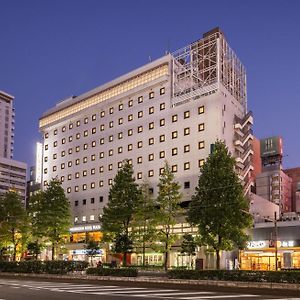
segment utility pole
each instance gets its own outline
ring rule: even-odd
[[[275,246],[274,244],[275,248],[275,269],[277,272],[278,268],[278,249],[277,245],[278,237],[277,218],[277,213],[275,210],[274,215],[274,240]]]

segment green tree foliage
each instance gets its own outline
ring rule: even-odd
[[[22,241],[24,241],[26,235],[28,235],[28,217],[25,209],[24,204],[22,204],[20,196],[16,192],[10,191],[4,195],[0,197],[1,216],[0,231],[0,237],[2,241],[2,244],[6,244],[8,247],[11,243],[13,246],[13,260],[16,260],[17,251],[18,247],[22,247]]]
[[[60,181],[56,179],[52,179],[48,184],[47,189],[32,197],[30,204],[30,210],[32,218],[33,233],[36,237],[48,239],[52,245],[52,261],[56,256],[56,249],[59,244],[63,244],[65,240],[65,236],[69,234],[69,230],[71,223],[70,204],[61,185]]]
[[[177,223],[176,219],[181,211],[180,204],[182,196],[180,192],[180,187],[179,183],[175,181],[174,175],[171,170],[169,165],[166,161],[164,168],[164,171],[159,178],[158,188],[159,188],[158,196],[156,200],[156,204],[159,208],[157,213],[157,217],[159,221],[159,228],[157,234],[157,239],[160,245],[162,245],[159,250],[164,253],[164,267],[166,271],[169,263],[169,252],[171,247],[174,243],[178,237],[172,231],[172,227]]]
[[[38,256],[41,252],[43,248],[43,245],[37,241],[33,241],[35,242],[29,242],[27,246],[27,250],[29,255],[32,255],[33,259],[36,260],[38,259]]]
[[[181,247],[182,248],[181,253],[188,255],[190,259],[190,267],[192,267],[192,261],[191,256],[195,255],[197,253],[195,253],[197,245],[197,244],[194,237],[191,234],[185,233],[182,240]]]
[[[102,225],[102,230],[105,236],[112,238],[116,245],[119,239],[118,237],[122,237],[122,240],[128,241],[123,245],[131,245],[132,243],[133,235],[130,229],[133,218],[139,204],[141,194],[133,176],[133,169],[128,160],[124,160],[122,168],[118,172],[115,177],[109,193],[108,204],[104,208],[102,217],[99,218]],[[122,247],[123,259],[123,265],[126,265],[126,254],[132,250],[130,248]],[[120,249],[119,247],[115,247],[115,249]]]
[[[98,253],[100,249],[100,243],[96,241],[91,239],[92,240],[88,240],[86,246],[87,254],[91,259],[91,265],[93,265],[93,259]]]
[[[133,227],[135,237],[134,241],[135,241],[134,245],[137,253],[142,253],[142,265],[145,266],[145,260],[146,248],[150,247],[154,241],[156,236],[156,228],[158,224],[157,213],[157,209],[156,204],[151,192],[150,193],[150,188],[149,183],[143,182],[140,187],[141,195],[137,210],[134,216]]]
[[[198,184],[195,195],[192,198],[188,211],[188,219],[191,224],[198,226],[198,229],[202,244],[207,245],[213,248],[216,254],[216,268],[220,269],[220,250],[231,250],[235,247],[242,248],[244,247],[248,238],[245,229],[251,227],[252,217],[247,213],[249,210],[249,202],[244,195],[243,187],[235,171],[235,160],[231,155],[223,142],[217,141],[215,144],[214,150],[210,155],[205,163],[201,168]]]

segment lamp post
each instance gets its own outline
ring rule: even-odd
[[[274,240],[275,246],[274,244],[275,248],[275,269],[277,272],[278,268],[278,247],[277,243],[278,239],[278,235],[277,220],[277,213],[275,210],[274,215]]]

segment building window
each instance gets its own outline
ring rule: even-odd
[[[149,123],[149,130],[154,129],[154,122],[150,122],[152,123]]]
[[[137,175],[137,179],[142,179],[142,172],[138,172]]]
[[[178,137],[178,132],[177,131],[173,131],[172,134],[172,139],[174,139]]]
[[[104,123],[103,125],[102,123],[100,126],[100,131],[104,131],[105,127]]]
[[[177,122],[178,118],[178,115],[172,115],[172,122]]]
[[[204,159],[200,159],[199,161],[198,159],[198,166],[201,167],[204,165],[205,160]]]
[[[78,206],[79,202],[78,200],[75,200],[75,206]]]
[[[109,156],[113,156],[113,149],[110,149],[108,152]]]
[[[79,165],[80,163],[80,159],[76,159],[75,162],[76,165]]]
[[[44,162],[47,162],[48,161],[48,157],[44,157]]]
[[[91,146],[92,148],[96,146],[96,141],[92,141]]]
[[[53,172],[54,172],[58,169],[57,168],[56,166],[53,166],[52,170],[53,168]]]
[[[148,177],[153,177],[154,175],[154,170],[149,170],[148,173]]]
[[[178,148],[172,148],[172,156],[179,154],[178,153]]]
[[[185,136],[190,134],[190,128],[188,127],[186,128],[184,128],[184,134]]]
[[[92,121],[95,121],[96,119],[96,114],[93,114],[92,117]]]
[[[65,169],[65,163],[61,163],[61,169]]]
[[[73,148],[69,148],[68,150],[68,154],[70,154],[71,155],[73,150],[71,149]]]
[[[184,114],[184,119],[191,117],[190,116],[190,111],[185,111]]]
[[[67,189],[67,193],[71,193],[71,187],[68,187]]]
[[[186,153],[190,151],[190,145],[184,145],[184,153]]]
[[[54,131],[54,135],[57,135],[58,130],[56,128]]]
[[[48,150],[48,144],[45,145],[45,150]]]
[[[96,127],[92,128],[91,132],[93,133],[91,134],[95,134],[96,132]]]
[[[88,144],[84,144],[84,148],[83,146],[84,150],[86,150],[88,149]]]
[[[72,167],[72,161],[68,161],[68,167]]]
[[[121,104],[123,103],[119,104],[118,108],[120,112],[121,111],[123,110],[123,104]]]
[[[123,148],[122,147],[118,147],[118,153],[122,153],[123,152]]]
[[[108,170],[111,171],[113,170],[113,164],[109,164],[108,166]]]
[[[102,119],[105,115],[105,111],[101,111],[100,116]]]
[[[78,152],[80,151],[80,146],[76,146],[75,151]]]
[[[65,151],[63,151],[65,150],[61,151],[61,157],[64,157],[65,155]]]
[[[61,143],[64,144],[66,143],[66,139],[64,138],[62,138]]]
[[[112,108],[111,106],[109,109],[109,114],[113,114],[114,110],[113,106]]]
[[[69,125],[69,129],[72,129],[73,127],[73,123],[70,123]]]
[[[109,138],[109,142],[112,142],[113,140],[113,135],[110,135]]]
[[[160,110],[164,110],[165,108],[165,103],[161,103],[160,106]]]
[[[112,179],[108,179],[108,185],[111,186],[113,181]]]
[[[77,178],[78,179],[80,175],[80,173],[78,172],[75,173],[75,178]]]
[[[83,205],[86,205],[86,199],[83,199]]]
[[[103,198],[104,200],[103,196],[100,196],[99,198],[99,202],[103,202]]]
[[[133,120],[133,115],[131,114],[129,115],[128,116],[128,120],[129,122]]]
[[[149,99],[153,99],[154,97],[154,92],[153,91],[149,93]]]
[[[87,190],[87,185],[85,184],[82,185],[82,190]]]
[[[133,149],[133,145],[132,144],[128,144],[128,151],[131,151]]]
[[[119,118],[118,120],[118,124],[121,125],[123,124],[123,118]]]
[[[57,147],[57,141],[54,141],[53,143],[53,147]]]
[[[189,162],[185,162],[184,165],[184,170],[186,170],[190,169],[190,163]]]
[[[205,111],[204,106],[200,106],[199,108],[198,106],[198,114],[203,114]]]
[[[113,128],[113,121],[110,121],[109,124],[109,128]]]
[[[92,168],[91,171],[91,175],[94,175],[95,173],[95,168]]]
[[[103,180],[100,180],[99,183],[99,187],[103,187],[104,183],[103,184]]]
[[[166,94],[165,93],[165,87],[161,87],[163,88],[160,88],[160,95]]]
[[[75,189],[74,187],[75,192],[78,192],[79,190],[79,186],[75,186]]]
[[[80,125],[80,121],[79,119],[76,123],[76,126],[79,127]]]
[[[172,165],[171,169],[173,173],[176,173],[177,171],[177,167],[178,169],[177,165]]]
[[[165,119],[160,119],[160,126],[164,126],[165,124]]]
[[[99,155],[100,160],[102,158],[104,158],[104,152],[100,152]]]
[[[133,105],[133,100],[129,100],[128,103],[128,107],[132,107]]]
[[[80,133],[77,133],[76,135],[76,139],[80,139]]]
[[[143,116],[143,111],[139,111],[138,114],[138,118],[142,118]]]
[[[131,129],[129,129],[128,132],[128,136],[131,136],[133,134],[133,130]]]
[[[57,153],[54,153],[53,155],[53,159],[57,159]]]
[[[119,169],[122,168],[122,161],[119,161],[118,163],[118,167]]]
[[[201,132],[199,131],[204,131],[205,127],[204,123],[200,123],[199,125],[198,123],[198,131]]]
[[[118,139],[122,139],[123,137],[123,132],[119,132],[118,135]]]
[[[88,122],[88,117],[85,117],[84,120],[84,124],[87,124]]]
[[[165,140],[165,135],[160,135],[159,140],[160,142],[164,142]]]
[[[144,132],[143,131],[143,126],[138,126],[138,133]]]
[[[154,159],[154,154],[149,154],[148,156],[148,160],[151,161],[155,160]]]
[[[149,138],[149,145],[153,145],[154,143],[154,138]]]
[[[104,138],[101,138],[99,142],[101,146],[102,145],[104,144]]]
[[[71,136],[70,135],[68,139],[70,143],[71,142],[73,141],[73,137]]]
[[[159,158],[164,158],[165,156],[165,151],[160,151],[159,154]]]
[[[92,189],[96,188],[95,187],[95,182],[91,182],[90,187]]]
[[[149,114],[153,114],[154,112],[154,107],[152,106],[153,107],[149,107]]]
[[[94,215],[90,215],[90,221],[94,221],[95,219]],[[93,201],[93,203],[94,203],[94,202]]]
[[[87,170],[83,170],[83,177],[86,177],[87,175]]]
[[[137,146],[137,148],[142,148],[143,144],[143,142],[142,141],[138,141]]]
[[[66,130],[66,126],[63,126],[62,128],[62,132],[65,132]]]
[[[49,133],[45,133],[44,137],[46,140],[49,136]]]
[[[184,183],[184,189],[186,189],[190,188],[190,183],[191,182],[187,181],[185,182]]]
[[[86,129],[84,132],[84,137],[87,137],[88,135],[88,131]]]
[[[138,99],[138,103],[142,103],[143,101],[143,96],[139,96]]]
[[[99,167],[99,172],[102,173],[104,172],[104,167],[102,166]]]
[[[91,161],[95,161],[96,157],[95,154],[92,154],[91,157]]]
[[[140,164],[142,163],[142,157],[140,156],[141,157],[137,157],[137,163]]]
[[[201,149],[205,148],[205,142],[204,141],[200,141],[198,144],[198,148]]]

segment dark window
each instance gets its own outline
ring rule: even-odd
[[[78,200],[75,200],[75,206],[78,206],[79,203]]]
[[[83,199],[83,205],[86,205],[86,199]]]
[[[93,198],[91,198],[91,202],[92,204],[95,203],[95,199]]]
[[[103,196],[100,196],[99,198],[99,202],[103,202]]]
[[[190,188],[190,183],[191,182],[187,181],[185,182],[184,183],[184,187],[185,189]]]

